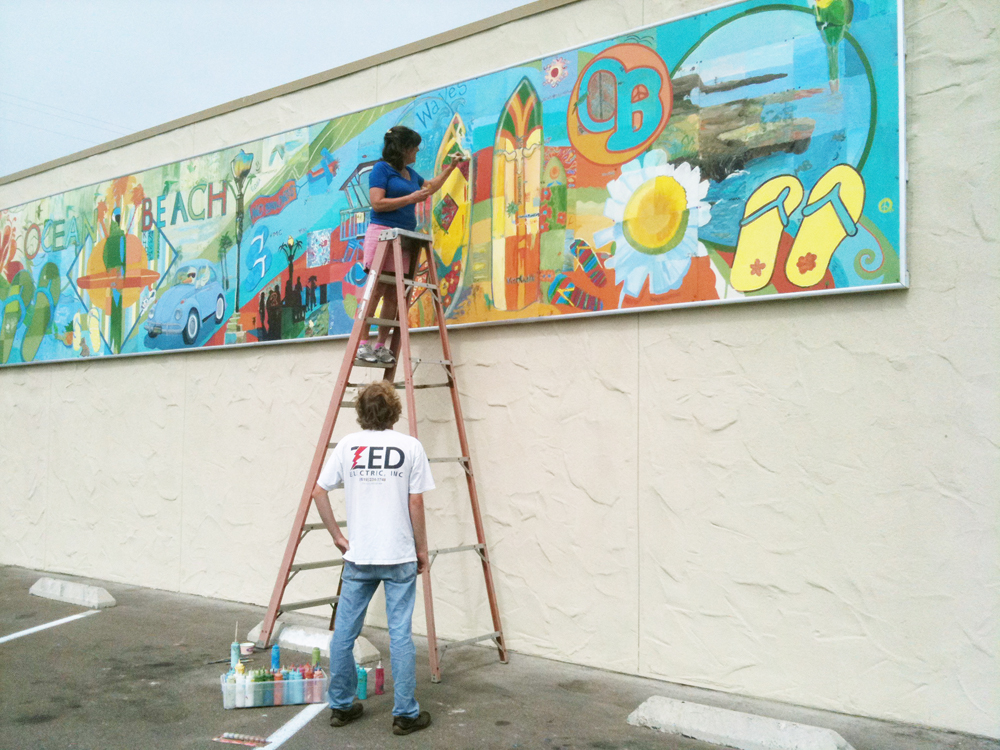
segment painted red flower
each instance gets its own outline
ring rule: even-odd
[[[559,212],[557,215],[557,222],[562,225],[566,225],[566,213],[564,212]]]
[[[766,264],[762,262],[758,259],[750,266],[750,271],[751,275],[761,276],[763,271],[766,267]]]
[[[551,191],[550,187],[543,187],[541,190],[541,198],[546,201],[551,199]]]
[[[807,253],[797,260],[796,264],[800,274],[804,274],[816,268],[817,255],[811,253]]]

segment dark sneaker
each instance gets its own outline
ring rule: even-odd
[[[413,718],[401,716],[394,716],[393,723],[393,733],[396,735],[405,735],[427,728],[431,723],[431,717],[428,711],[421,711],[417,717]]]
[[[331,727],[341,727],[359,718],[363,714],[364,706],[359,702],[355,702],[350,709],[345,710],[335,709],[331,709],[332,713],[330,723]]]

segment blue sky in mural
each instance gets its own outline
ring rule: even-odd
[[[133,0],[87,0],[73,3],[50,0],[0,3],[0,27],[5,33],[0,49],[0,177],[199,111],[433,35],[526,4],[523,0],[297,0],[279,4],[269,0],[181,0],[137,3]]]

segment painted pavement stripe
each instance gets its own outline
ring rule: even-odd
[[[85,612],[74,615],[41,625],[37,626],[6,636],[0,637],[0,644],[53,627],[75,620],[99,613],[99,610],[90,610]]]
[[[267,739],[269,743],[262,750],[273,750],[279,747],[320,713],[328,707],[326,703],[313,704],[300,711],[296,716],[281,727]]]

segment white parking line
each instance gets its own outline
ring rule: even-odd
[[[301,711],[292,719],[281,727],[267,739],[269,743],[261,750],[273,750],[279,747],[316,716],[328,707],[326,703],[319,703],[310,705]]]
[[[85,617],[99,613],[100,610],[90,610],[84,612],[31,628],[6,636],[0,637],[0,644],[43,630]]]

